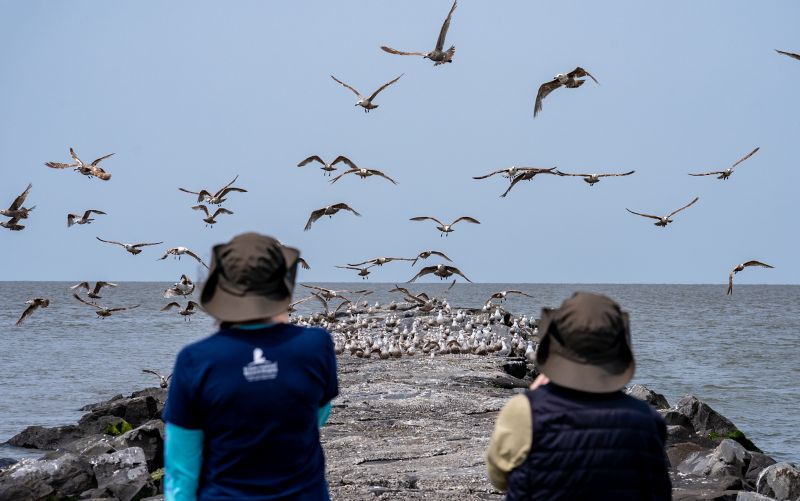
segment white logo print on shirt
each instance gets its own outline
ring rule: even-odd
[[[248,382],[254,382],[258,381],[271,380],[276,378],[278,373],[278,363],[269,361],[264,357],[263,350],[259,348],[255,348],[253,351],[253,361],[245,366],[243,368],[243,375]]]

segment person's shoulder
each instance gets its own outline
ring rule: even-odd
[[[297,335],[303,336],[311,342],[317,341],[318,342],[327,342],[331,340],[331,335],[326,329],[319,327],[305,327],[287,323],[286,328],[292,330]]]
[[[186,345],[178,352],[178,360],[184,359],[188,360],[200,357],[209,352],[214,352],[217,350],[222,338],[218,336],[219,332],[218,332]]]
[[[623,397],[627,402],[629,406],[644,414],[647,414],[657,420],[663,421],[664,420],[663,416],[659,413],[657,409],[647,402],[638,398],[623,393]]]

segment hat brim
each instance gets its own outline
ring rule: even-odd
[[[626,386],[633,378],[635,371],[635,361],[632,359],[626,370],[619,374],[611,374],[602,367],[596,365],[579,363],[563,357],[551,349],[544,363],[539,363],[539,370],[549,378],[555,384],[568,388],[591,393],[608,393],[620,390]]]

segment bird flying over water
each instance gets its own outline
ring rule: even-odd
[[[185,318],[186,321],[190,320],[190,316],[196,313],[200,309],[200,305],[195,302],[190,300],[185,308],[181,308],[181,305],[177,302],[174,301],[169,303],[160,310],[161,312],[167,311],[174,307],[178,309],[178,313]]]
[[[352,264],[348,263],[349,266],[353,267],[362,266],[366,264],[381,266],[384,264],[394,261],[413,261],[415,260],[410,258],[388,257],[380,257],[372,259],[363,262]]]
[[[152,369],[142,369],[142,372],[154,375],[159,378],[160,388],[165,389],[168,387],[168,383],[172,376],[172,373],[165,377],[156,371]]]
[[[239,192],[246,193],[248,190],[241,188],[232,186],[234,182],[238,179],[238,174],[232,181],[213,194],[204,188],[198,192],[196,192],[183,188],[179,188],[179,190],[188,193],[198,195],[197,200],[198,203],[206,202],[212,205],[217,205],[221,204],[226,200],[225,196],[232,192]]]
[[[576,88],[581,86],[586,81],[579,78],[589,76],[595,83],[599,84],[596,78],[587,71],[581,67],[577,67],[569,73],[563,74],[558,74],[551,80],[541,85],[537,93],[534,110],[534,118],[542,110],[542,100],[554,90],[562,86],[569,88]]]
[[[122,246],[125,250],[133,255],[136,255],[142,252],[141,247],[159,245],[164,242],[146,243],[134,243],[136,244],[123,243],[115,241],[111,241],[105,240],[97,236],[96,239],[102,242],[117,245]]]
[[[768,268],[774,268],[774,267],[765,263],[756,260],[752,260],[740,264],[734,267],[731,271],[729,275],[729,283],[726,295],[732,295],[733,287],[733,279],[735,274],[739,272],[744,270],[746,267],[757,266]]]
[[[421,56],[434,62],[434,67],[446,63],[451,63],[455,52],[455,45],[446,50],[443,50],[446,36],[450,23],[452,15],[457,6],[457,1],[454,2],[442,26],[434,50],[427,52],[405,52],[397,50],[387,46],[381,46],[381,49],[388,53],[398,55],[406,55]]]
[[[87,292],[87,296],[92,299],[101,299],[100,292],[103,287],[116,287],[118,284],[103,281],[99,281],[95,283],[94,288],[90,288],[89,282],[82,282],[74,285],[70,287],[70,290],[81,289],[85,289]]]
[[[698,201],[700,197],[695,197],[691,202],[684,206],[672,212],[665,216],[659,216],[640,213],[632,211],[626,208],[627,211],[633,214],[648,218],[658,220],[654,224],[657,226],[666,227],[668,223],[674,222],[671,217],[683,210],[689,207]]]
[[[354,270],[360,272],[357,274],[363,278],[361,279],[366,279],[370,273],[369,268],[375,266],[374,264],[366,267],[361,267],[353,265],[343,266],[336,266],[336,268]]]
[[[184,274],[182,274],[178,282],[177,282],[171,287],[165,290],[162,297],[168,298],[178,296],[187,296],[192,294],[195,288],[195,284]]]
[[[86,301],[82,299],[79,295],[74,293],[72,296],[80,302],[96,309],[95,313],[98,317],[103,318],[109,317],[114,313],[128,310],[137,308],[141,305],[135,305],[127,307],[109,308],[104,307],[97,304]]]
[[[217,223],[216,217],[221,214],[227,214],[231,215],[235,213],[227,209],[219,206],[213,214],[210,213],[207,206],[201,204],[190,207],[194,210],[199,210],[204,212],[206,216],[203,220],[206,224],[207,228],[209,226],[213,227],[213,225]]]
[[[373,104],[372,101],[381,91],[398,81],[403,75],[402,73],[401,75],[381,86],[366,99],[361,93],[351,86],[341,81],[332,75],[331,76],[332,79],[353,92],[358,97],[358,101],[355,104],[355,106],[362,106],[365,112],[367,112],[378,107],[378,105]]]
[[[25,190],[19,195],[18,195],[7,209],[0,210],[0,215],[15,219],[27,219],[30,211],[34,210],[35,206],[28,208],[22,207],[25,201],[32,188],[32,184],[29,184]]]
[[[756,147],[756,148],[746,155],[738,160],[730,167],[722,171],[715,171],[703,173],[690,173],[689,176],[699,176],[718,175],[717,179],[727,180],[732,174],[735,167],[749,158],[759,151],[760,147]]]
[[[93,209],[89,209],[84,212],[82,216],[70,213],[67,216],[67,224],[69,228],[75,224],[81,225],[85,224],[89,224],[95,219],[90,217],[94,212],[94,214],[105,215],[106,213],[102,211]]]
[[[40,308],[46,308],[50,305],[50,300],[46,298],[37,297],[29,300],[24,303],[28,305],[19,318],[14,325],[18,326],[22,324],[26,318],[30,316],[35,311]]]
[[[304,230],[307,231],[311,228],[312,224],[322,217],[326,215],[330,217],[341,210],[349,211],[358,216],[362,215],[345,203],[339,203],[312,211],[310,215]]]
[[[796,53],[783,51],[775,49],[777,53],[799,60],[800,60],[800,54]]]
[[[100,162],[115,154],[113,153],[105,155],[96,159],[87,165],[78,157],[72,148],[70,148],[70,154],[74,162],[70,164],[55,162],[47,162],[44,164],[48,167],[56,169],[72,168],[81,174],[89,177],[90,178],[95,177],[101,180],[106,181],[110,179],[111,175],[98,166]]]
[[[607,177],[612,177],[627,176],[632,174],[636,171],[633,170],[628,172],[622,173],[593,174],[565,173],[557,170],[556,169],[555,173],[560,176],[571,176],[582,177],[585,182],[592,186],[597,183],[600,182],[600,178]]]
[[[431,220],[439,224],[435,227],[442,233],[440,234],[446,236],[450,233],[454,231],[452,227],[457,223],[461,221],[469,222],[475,224],[482,224],[477,219],[467,216],[462,216],[456,219],[451,223],[446,225],[436,218],[429,216],[421,216],[417,217],[410,218],[411,221],[418,221]]]
[[[178,247],[169,248],[158,260],[163,260],[171,255],[180,259],[181,256],[185,254],[191,257],[197,261],[207,269],[209,268],[198,255],[187,247],[180,246]]]
[[[505,290],[503,291],[499,291],[491,294],[490,299],[486,302],[490,302],[492,298],[493,299],[499,299],[502,303],[506,299],[508,294],[515,294],[525,296],[530,298],[534,297],[522,291],[516,290]]]
[[[338,170],[335,165],[340,162],[347,162],[349,166],[350,162],[346,156],[339,155],[333,162],[329,163],[324,162],[320,157],[316,155],[312,155],[303,160],[297,164],[297,167],[302,167],[312,162],[317,162],[321,165],[320,169],[324,171],[324,175],[331,175],[332,171]]]
[[[471,282],[458,268],[451,266],[440,264],[434,266],[424,267],[410,280],[408,282],[413,282],[418,278],[428,274],[433,274],[441,279],[449,278],[451,276],[455,274],[460,276],[469,282]]]
[[[532,168],[519,168],[519,173],[512,180],[509,186],[503,194],[500,195],[505,198],[515,185],[524,180],[531,181],[537,174],[556,174],[556,166],[548,169]]]
[[[427,260],[431,255],[436,255],[452,263],[452,260],[442,252],[433,250],[429,250],[425,251],[419,253],[417,257],[412,260],[412,266],[414,266],[419,259]]]

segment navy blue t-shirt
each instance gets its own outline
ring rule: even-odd
[[[278,324],[256,330],[234,329],[224,330],[182,349],[177,358],[168,394],[163,420],[185,428],[204,431],[203,459],[198,491],[198,500],[236,499],[241,500],[328,500],[327,486],[324,475],[324,458],[320,443],[317,417],[318,409],[338,395],[335,352],[330,335],[323,329],[301,327],[289,324]]]

